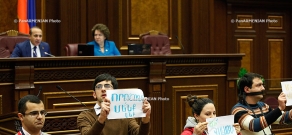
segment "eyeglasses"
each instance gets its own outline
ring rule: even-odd
[[[45,110],[41,110],[43,111],[34,111],[27,113],[24,114],[26,115],[30,115],[31,117],[35,117],[39,116],[40,113],[42,116],[46,116],[47,115],[47,111]]]
[[[110,84],[99,84],[95,86],[95,89],[100,90],[104,87],[105,89],[109,89],[114,87]]]

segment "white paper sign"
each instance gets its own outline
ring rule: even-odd
[[[286,82],[281,82],[282,89],[283,93],[286,95],[287,103],[286,101],[286,106],[291,106],[292,104],[292,81],[284,81]]]
[[[107,96],[110,100],[111,104],[110,105],[110,112],[108,116],[108,119],[130,118],[145,117],[147,113],[143,113],[142,107],[143,105],[144,95],[142,90],[140,89],[118,89],[114,90],[106,90]]]
[[[208,126],[207,124],[208,130],[208,134],[211,135],[237,135],[235,128],[233,127],[234,121],[234,115],[226,115],[228,116],[224,116],[212,118],[208,118],[207,117],[206,122],[208,122]]]

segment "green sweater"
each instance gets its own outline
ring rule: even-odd
[[[116,119],[106,120],[104,124],[102,124],[98,121],[98,117],[94,109],[90,109],[80,113],[77,119],[77,125],[82,135],[148,135],[150,131],[150,123],[146,123],[146,124],[141,123],[141,126],[138,125],[135,119],[131,118],[121,119]]]

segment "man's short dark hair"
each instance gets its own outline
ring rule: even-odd
[[[30,28],[29,33],[29,35],[32,35],[32,29],[35,28],[42,30],[37,26],[33,26],[35,27]]]
[[[253,80],[254,78],[258,78],[262,79],[263,78],[262,75],[260,75],[256,73],[245,73],[247,74],[243,74],[245,75],[239,79],[238,84],[238,93],[239,97],[242,97],[244,93],[244,90],[245,86],[250,87],[248,88],[252,88]]]
[[[19,100],[18,107],[18,112],[24,114],[25,114],[25,113],[27,109],[26,103],[28,102],[33,103],[39,104],[43,102],[36,96],[34,95],[27,95],[23,97]]]
[[[104,73],[105,74],[101,74],[96,77],[95,80],[93,84],[93,89],[95,92],[95,87],[97,83],[104,81],[111,81],[112,84],[114,89],[117,89],[118,87],[118,83],[115,77],[111,76],[110,74]]]

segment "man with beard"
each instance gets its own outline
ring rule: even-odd
[[[18,133],[15,135],[49,135],[47,134],[42,132],[41,129],[43,128],[45,121],[45,116],[47,113],[44,109],[44,105],[42,101],[36,96],[32,95],[27,95],[20,99],[19,103],[18,104],[18,116],[21,122],[22,126],[22,127]]]
[[[242,131],[241,130],[242,135],[271,135],[272,131],[270,125],[273,124],[292,124],[292,111],[283,111],[285,108],[286,98],[283,92],[278,96],[278,101],[279,105],[277,109],[272,109],[265,103],[260,101],[263,97],[263,92],[265,89],[263,83],[263,79],[261,75],[254,73],[247,73],[239,79],[238,84],[239,102],[232,108],[231,113],[235,115],[234,120],[235,123],[239,123],[241,127]]]
[[[30,29],[29,34],[30,35],[29,40],[16,44],[16,45],[10,57],[48,57],[52,56],[50,51],[50,47],[48,43],[44,42],[42,42],[42,31],[39,27],[35,26]]]
[[[149,102],[145,99],[144,99],[142,108],[144,113],[146,113],[146,116],[142,118],[140,125],[139,126],[134,118],[116,119],[106,119],[110,111],[110,101],[106,94],[106,90],[118,89],[118,84],[116,78],[108,74],[101,74],[95,78],[93,85],[93,97],[98,100],[93,109],[87,110],[80,113],[77,119],[77,125],[82,135],[148,135],[150,130],[150,120],[151,106]]]

